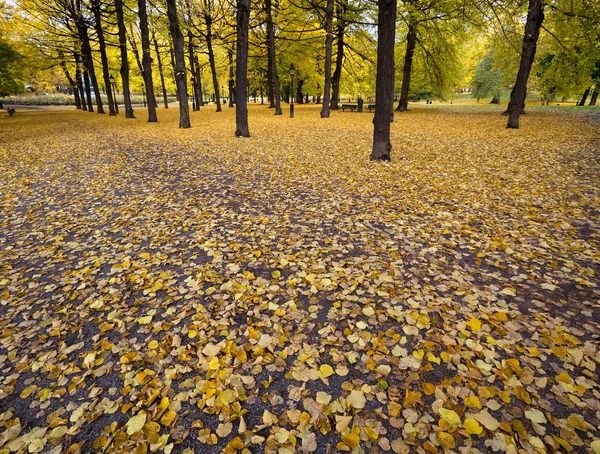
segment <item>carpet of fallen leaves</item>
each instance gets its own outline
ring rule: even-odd
[[[522,119],[521,130],[507,130],[498,109],[416,108],[393,123],[393,163],[369,162],[373,115],[335,112],[329,120],[318,119],[318,108],[298,106],[295,119],[274,116],[263,106],[250,106],[251,139],[235,139],[233,108],[217,115],[210,106],[192,115],[193,129],[177,130],[177,109],[159,110],[159,124],[147,124],[140,109],[136,121],[72,111],[21,112],[0,118],[0,453],[23,452],[308,453],[350,452],[487,453],[600,452],[600,324],[598,274],[600,266],[600,117],[539,108]]]

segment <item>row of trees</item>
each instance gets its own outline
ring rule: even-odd
[[[395,111],[406,111],[411,94],[424,91],[439,97],[449,97],[472,77],[475,96],[499,99],[501,87],[513,88],[508,109],[510,127],[518,127],[518,119],[523,110],[527,83],[532,70],[537,88],[547,99],[598,81],[598,13],[583,0],[557,0],[546,6],[541,0],[530,0],[526,11],[519,0],[499,2],[495,0],[381,0],[368,2],[356,0],[266,0],[259,2],[224,0],[101,0],[19,0],[19,10],[23,39],[45,57],[41,60],[59,65],[72,89],[78,109],[105,112],[101,91],[105,91],[109,115],[117,115],[117,85],[121,86],[126,117],[134,117],[130,94],[132,85],[140,85],[148,100],[148,121],[157,121],[155,86],[161,91],[164,104],[168,109],[167,93],[175,91],[180,102],[180,127],[189,127],[188,93],[192,95],[192,109],[200,109],[209,95],[220,112],[223,79],[227,79],[227,96],[231,108],[237,103],[238,135],[248,135],[245,104],[250,93],[266,97],[276,116],[281,114],[281,101],[293,98],[300,103],[307,101],[311,92],[315,101],[323,104],[320,116],[326,118],[331,110],[339,108],[341,90],[360,96],[376,91],[377,102],[373,159],[389,159],[389,122],[393,121],[393,99],[400,98]],[[479,52],[482,57],[473,75],[465,71],[464,59],[476,59]],[[293,63],[300,71],[294,94],[287,71]],[[567,62],[577,78],[562,76]],[[395,71],[395,61],[403,62],[402,71]],[[538,44],[543,52],[535,63]],[[388,138],[383,147],[379,146],[381,136]],[[118,65],[120,77],[113,77]]]

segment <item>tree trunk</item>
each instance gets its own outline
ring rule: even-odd
[[[303,88],[304,80],[302,79],[298,79],[298,81],[296,91],[296,101],[294,101],[298,104],[304,104],[303,92]]]
[[[135,118],[131,100],[131,96],[129,82],[129,70],[127,45],[126,31],[123,10],[123,0],[115,0],[115,7],[118,27],[119,47],[121,60],[120,73],[123,87],[123,91],[125,110],[125,118]]]
[[[169,29],[173,43],[175,64],[174,70],[177,87],[177,96],[179,104],[180,117],[179,124],[180,128],[191,128],[187,95],[186,69],[185,65],[184,48],[184,38],[179,26],[177,11],[177,0],[167,0],[167,11],[169,22]]]
[[[198,56],[197,55],[193,58],[195,58],[195,81],[197,86],[197,90],[198,96],[197,98],[198,106],[204,106],[203,94],[202,89],[202,79],[201,68],[199,64]]]
[[[177,91],[177,86],[175,74],[176,68],[174,51],[171,43],[169,50],[170,59],[171,67],[171,72],[172,80],[175,84],[176,89]],[[176,95],[177,97],[177,92]]]
[[[396,0],[378,0],[378,35],[377,56],[376,101],[377,106],[373,122],[374,124],[373,147],[371,155],[372,160],[391,161],[390,151],[391,152],[390,132],[393,113],[394,79],[394,56],[396,9]]]
[[[408,101],[414,51],[416,46],[417,40],[416,28],[413,22],[411,21],[408,26],[407,40],[407,44],[404,62],[403,76],[401,90],[400,101],[395,111],[404,112],[408,110]]]
[[[332,90],[330,108],[332,110],[336,110],[340,109],[339,104],[339,91],[344,55],[344,39],[346,23],[343,20],[341,16],[345,12],[342,7],[338,7],[338,21],[336,27],[337,44],[336,63],[332,79]]]
[[[233,50],[228,48],[229,75],[228,86],[229,104],[229,108],[234,108],[234,90],[235,82],[234,78],[233,59]]]
[[[159,76],[160,76],[163,99],[165,109],[168,109],[168,101],[164,76],[162,62],[159,49],[158,42],[155,35],[154,30],[152,34],[153,36],[153,41],[157,58],[158,67],[159,71]]]
[[[500,104],[500,99],[498,95],[495,95],[491,101],[490,100],[490,104]]]
[[[237,5],[237,35],[236,58],[236,129],[235,133],[236,137],[250,137],[248,125],[247,96],[247,78],[248,56],[248,37],[250,6],[250,0],[238,0]]]
[[[97,108],[97,113],[104,114],[103,104],[100,91],[95,73],[92,53],[89,40],[88,29],[83,16],[79,16],[77,23],[78,33],[81,41],[84,64],[87,70],[94,91]],[[89,109],[89,105],[88,107],[89,111],[93,112],[93,109]]]
[[[325,74],[323,103],[320,115],[321,118],[329,118],[330,114],[329,103],[330,105],[331,91],[331,85],[332,79],[331,75],[332,59],[332,51],[333,37],[332,33],[333,23],[333,0],[327,0],[325,30],[326,28],[326,46],[325,66],[324,70]]]
[[[206,27],[206,42],[209,59],[209,63],[212,75],[213,87],[216,103],[216,112],[222,112],[219,85],[216,69],[215,59],[213,46],[212,39],[212,18],[206,15],[205,19]]]
[[[269,68],[268,75],[270,72],[271,78],[269,81],[269,87],[270,107],[275,107],[275,115],[282,115],[280,91],[280,85],[277,70],[275,36],[272,15],[272,0],[265,0],[267,34],[268,52],[268,60]]]
[[[101,58],[103,79],[108,102],[109,114],[111,116],[117,115],[112,90],[106,50],[106,45],[104,37],[104,33],[101,20],[100,0],[92,0],[91,3],[92,10],[94,17],[94,24]]]
[[[64,58],[63,52],[59,50],[60,65],[69,83],[69,84],[73,91],[74,95],[74,100],[76,109],[81,110],[81,101],[79,95],[79,91],[77,86],[75,82],[71,76],[66,65]]]
[[[88,112],[94,112],[92,99],[91,94],[91,85],[89,75],[87,69],[84,69],[83,74],[85,87],[85,91],[87,103],[88,106],[87,109]]]
[[[598,97],[598,92],[599,91],[595,90],[594,91],[592,94],[589,104],[589,106],[596,106],[596,102]]]
[[[511,97],[507,111],[509,115],[507,127],[517,129],[519,126],[519,118],[525,105],[527,83],[533,61],[535,56],[539,34],[544,17],[542,0],[529,0],[528,12],[522,49],[520,64],[515,85],[511,93]]]
[[[138,7],[140,23],[140,27],[142,46],[142,56],[143,72],[145,84],[148,109],[148,122],[157,122],[156,105],[156,101],[154,91],[152,72],[152,65],[150,51],[150,42],[148,24],[147,9],[146,0],[138,0]]]
[[[79,94],[81,105],[82,110],[87,111],[87,108],[85,95],[84,86],[82,82],[82,74],[80,64],[80,57],[78,53],[74,52],[73,54],[75,62],[76,67],[75,71],[75,75],[77,82],[76,82]]]
[[[196,69],[195,67],[196,63],[196,59],[194,55],[193,36],[190,30],[188,30],[188,57],[190,68],[190,72],[192,76],[192,94],[194,98],[193,106],[193,110],[196,111],[200,110],[200,104],[199,99],[200,97],[197,80],[196,79]]]
[[[586,101],[590,91],[590,88],[587,88],[584,92],[580,101],[577,105],[580,106],[585,106]]]

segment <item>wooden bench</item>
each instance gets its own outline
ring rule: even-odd
[[[9,117],[12,117],[15,113],[16,112],[15,108],[7,107],[6,109],[9,115]]]
[[[369,104],[367,107],[369,111],[370,112],[371,112],[376,109],[376,104]]]
[[[341,104],[343,105],[341,107],[344,112],[347,109],[352,110],[350,111],[355,111],[357,109],[357,105],[353,104]]]

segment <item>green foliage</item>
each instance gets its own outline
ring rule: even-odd
[[[475,74],[471,83],[472,93],[472,97],[478,99],[483,98],[500,96],[502,91],[502,83],[503,77],[502,70],[494,67],[494,59],[493,52],[491,51],[476,65]]]
[[[22,76],[20,68],[20,61],[22,60],[22,56],[8,43],[2,40],[0,35],[0,96],[4,96],[15,93],[19,93],[23,91],[24,86],[22,82]]]

